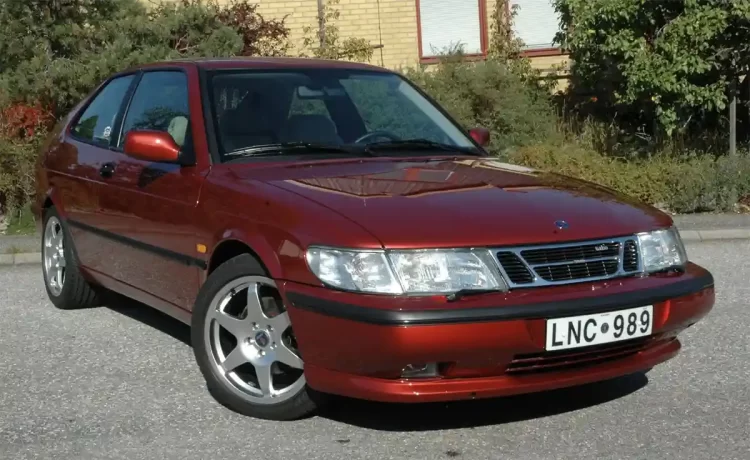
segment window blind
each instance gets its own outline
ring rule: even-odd
[[[422,57],[432,57],[442,54],[459,44],[463,45],[464,54],[478,54],[482,53],[479,0],[419,0],[422,52]]]
[[[517,14],[514,21],[514,32],[519,38],[523,40],[526,49],[537,49],[558,47],[552,42],[559,29],[559,17],[552,3],[552,0],[511,0],[511,5],[518,5]]]

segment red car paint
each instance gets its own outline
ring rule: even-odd
[[[188,164],[155,163],[77,140],[69,124],[86,100],[61,122],[45,147],[38,171],[36,213],[53,204],[69,227],[82,271],[91,281],[152,306],[188,323],[197,293],[215,266],[241,250],[255,254],[278,284],[286,302],[304,361],[307,384],[320,391],[384,401],[414,402],[497,396],[552,389],[619,376],[651,367],[675,356],[680,347],[676,335],[705,316],[714,305],[713,277],[707,271],[691,262],[684,273],[623,278],[471,296],[451,302],[444,296],[384,296],[337,291],[324,286],[309,269],[304,254],[309,245],[377,249],[505,246],[569,242],[615,237],[671,227],[671,218],[655,209],[595,185],[549,173],[537,172],[474,155],[448,154],[316,160],[289,162],[270,157],[260,162],[219,163],[212,156],[210,134],[213,127],[205,117],[207,101],[201,89],[201,70],[232,68],[267,69],[302,68],[384,70],[352,63],[289,59],[254,59],[159,63],[120,74],[165,69],[183,72],[188,82],[190,129],[195,156]],[[545,355],[545,318],[559,316],[556,305],[568,313],[609,311],[619,302],[621,309],[654,303],[654,335],[649,340],[601,350],[573,350],[559,356]],[[407,364],[440,362],[441,377],[431,379],[403,379],[400,372]],[[474,131],[473,139],[486,142],[487,132]],[[552,224],[564,218],[570,227],[562,230]],[[133,145],[146,145],[150,139],[130,138]]]

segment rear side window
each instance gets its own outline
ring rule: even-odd
[[[110,144],[110,137],[114,128],[115,121],[124,98],[133,80],[134,75],[128,75],[113,79],[97,94],[85,110],[72,129],[73,134],[79,139],[97,144],[107,148]]]
[[[184,146],[189,136],[189,106],[187,77],[183,72],[175,71],[156,71],[144,73],[132,99],[125,118],[122,132],[117,146],[123,146],[127,132],[135,130],[148,130],[168,132],[179,146]]]

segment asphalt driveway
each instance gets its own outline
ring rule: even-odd
[[[56,311],[45,297],[39,266],[0,267],[0,448],[0,459],[322,459],[598,459],[750,459],[750,310],[746,300],[750,292],[750,241],[689,244],[690,257],[712,270],[717,280],[717,305],[707,319],[684,334],[682,354],[645,375],[638,374],[602,384],[510,399],[420,406],[385,405],[342,399],[330,410],[307,420],[289,423],[261,421],[237,415],[216,404],[207,393],[189,347],[187,327],[141,305],[119,299],[111,307],[77,312]]]

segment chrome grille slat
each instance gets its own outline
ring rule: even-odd
[[[492,250],[499,267],[509,284],[510,288],[545,286],[604,280],[637,274],[640,270],[639,252],[636,237],[627,237],[571,243],[499,248]]]
[[[619,259],[618,255],[613,257],[598,258],[592,259],[587,259],[583,258],[564,262],[546,263],[534,263],[536,264],[528,263],[532,267],[543,266],[547,267],[562,266],[580,263],[584,262],[591,263],[595,262],[618,261]]]

